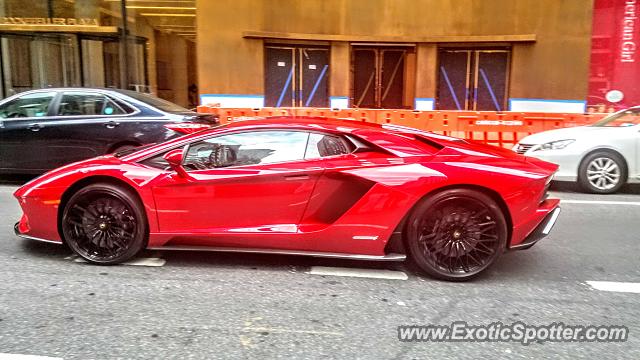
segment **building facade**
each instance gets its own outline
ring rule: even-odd
[[[0,0],[0,98],[28,89],[55,86],[116,87],[146,91],[190,108],[200,103],[234,107],[288,106],[430,109],[434,110],[555,111],[564,112],[607,111],[640,103],[640,88],[635,85],[635,74],[640,72],[636,56],[636,42],[640,35],[636,0],[220,0]]]
[[[197,0],[198,76],[201,99],[203,103],[218,103],[224,106],[294,106],[396,108],[464,110],[527,110],[584,111],[588,90],[593,4],[592,0],[390,0]]]

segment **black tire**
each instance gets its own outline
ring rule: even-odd
[[[124,262],[137,254],[145,246],[148,233],[146,217],[142,206],[137,197],[131,190],[110,183],[96,183],[84,187],[71,196],[65,205],[60,223],[64,240],[73,252],[90,262],[95,264],[108,265]]]
[[[405,232],[405,238],[410,258],[419,269],[434,278],[449,281],[465,281],[475,278],[493,264],[506,248],[508,235],[506,219],[500,207],[490,196],[478,191],[467,189],[452,189],[439,192],[424,199],[412,210]]]
[[[600,150],[587,155],[583,160],[580,165],[578,173],[578,181],[582,189],[587,192],[599,194],[608,194],[617,192],[627,181],[628,170],[624,158],[615,152]]]

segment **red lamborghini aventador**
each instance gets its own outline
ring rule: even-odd
[[[25,238],[66,244],[81,257],[96,264],[112,264],[122,262],[134,256],[142,249],[178,249],[273,253],[376,260],[402,260],[407,256],[428,275],[447,280],[467,280],[487,269],[506,250],[528,248],[549,233],[559,214],[559,200],[547,198],[547,188],[558,166],[505,150],[407,128],[314,118],[283,118],[242,121],[200,132],[130,153],[103,156],[58,168],[26,184],[14,193],[25,213],[15,227],[16,234]]]

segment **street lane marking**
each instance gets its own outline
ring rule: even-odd
[[[0,353],[0,360],[64,360],[62,359],[64,358],[33,355],[13,354],[4,353]]]
[[[138,266],[159,267],[163,266],[166,264],[166,260],[161,258],[136,258],[123,263],[121,264],[125,265]]]
[[[164,266],[166,264],[166,260],[161,258],[135,258],[120,264],[121,265],[137,266],[158,267]],[[78,256],[72,257],[74,256],[70,256],[65,258],[74,262],[79,263],[87,263],[87,261],[82,258]]]
[[[380,279],[403,280],[407,280],[408,276],[404,272],[387,270],[369,269],[348,268],[334,267],[312,266],[310,270],[306,273],[313,275],[321,275],[336,276],[349,277],[372,278]]]
[[[596,290],[615,292],[640,293],[640,283],[624,282],[595,281],[587,281],[586,283]]]
[[[640,202],[615,201],[608,201],[586,200],[567,200],[561,199],[561,204],[584,204],[607,205],[623,205],[636,206],[640,206]]]

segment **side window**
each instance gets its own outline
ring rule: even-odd
[[[170,168],[168,162],[162,157],[167,153],[165,152],[161,154],[148,159],[141,162],[144,165],[163,170]]]
[[[65,92],[62,97],[58,110],[58,116],[82,116],[105,115],[122,115],[128,113],[120,105],[113,101],[103,94],[95,93],[71,92]]]
[[[609,127],[625,127],[632,126],[640,124],[640,114],[636,111],[626,111],[605,124],[604,126]]]
[[[350,148],[344,140],[337,136],[315,133],[311,133],[306,149],[305,158],[310,159],[331,156],[346,154],[350,153],[353,149]]]
[[[189,148],[185,157],[184,167],[189,170],[198,170],[257,164],[302,160],[310,133],[295,131],[255,131],[221,136],[205,140],[192,144]]]
[[[42,92],[38,93],[33,93],[21,96],[0,106],[0,118],[14,118],[37,117],[42,117],[47,115],[49,107],[56,94],[55,92]]]

